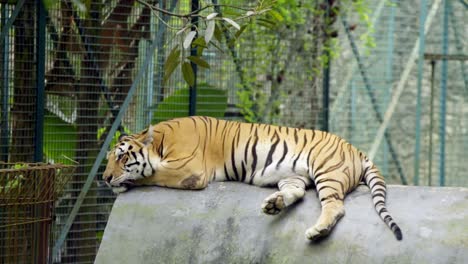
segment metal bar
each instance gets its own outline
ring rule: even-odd
[[[191,62],[191,67],[192,67],[195,78],[194,84],[193,87],[189,87],[189,115],[191,116],[196,115],[196,111],[197,91],[197,66],[195,63]],[[197,11],[200,9],[199,4],[199,0],[192,0],[191,3],[191,10],[192,12]],[[196,26],[198,25],[198,16],[192,16],[191,20],[192,22],[192,30],[196,30]],[[197,49],[196,47],[192,47],[190,52],[191,56],[196,56],[197,54]]]
[[[385,76],[386,82],[387,87],[384,94],[383,104],[385,108],[388,105],[393,85],[393,73],[394,51],[394,43],[395,21],[395,17],[396,9],[395,4],[394,0],[389,7],[390,13],[388,25],[387,42],[389,46],[387,54],[386,77]],[[389,156],[388,158],[389,149],[388,144],[383,144],[383,165],[381,170],[384,175],[388,175],[389,167]],[[380,109],[381,111],[384,109]]]
[[[419,44],[418,67],[417,92],[416,115],[415,141],[415,151],[414,166],[414,170],[413,185],[419,185],[419,176],[421,144],[421,128],[422,98],[422,82],[424,67],[424,60],[423,60],[425,48],[425,41],[424,26],[426,21],[427,9],[427,0],[421,0],[420,5],[419,31]]]
[[[155,80],[157,92],[156,90],[156,100],[155,105],[152,105],[150,111],[157,108],[157,105],[163,101],[165,93],[163,87],[164,65],[164,53],[165,47],[163,43],[165,40],[165,36],[167,27],[165,24],[169,21],[170,16],[162,14],[160,19],[158,19],[157,31],[160,36],[157,40],[158,44],[157,45],[156,76],[156,80]],[[171,13],[175,8],[178,0],[172,0],[169,10]],[[159,1],[159,7],[165,9],[165,1]]]
[[[350,93],[351,99],[351,124],[349,130],[350,128],[350,140],[352,144],[355,144],[355,134],[359,131],[355,131],[355,125],[357,118],[357,91],[356,87],[355,82],[353,79],[351,82],[351,95]]]
[[[7,35],[9,30],[12,26],[25,2],[25,0],[19,0],[16,5],[10,17],[2,29],[0,37],[0,46],[3,46],[4,44],[5,35],[6,37]]]
[[[35,141],[34,162],[42,162],[43,158],[43,139],[44,113],[45,91],[45,56],[46,34],[45,30],[46,24],[46,17],[45,8],[42,1],[37,1],[37,28],[36,37],[37,41],[36,62],[36,112],[35,135]]]
[[[152,114],[153,112],[151,108],[153,104],[154,92],[154,54],[153,52],[152,60],[150,64],[149,65],[147,76],[147,84],[146,91],[147,89],[146,108],[146,114],[147,112],[146,119],[146,124],[151,124],[152,120]],[[155,29],[154,16],[150,16],[150,32],[150,36],[152,36],[151,34],[155,34]],[[151,44],[149,39],[146,43]]]
[[[375,137],[371,148],[369,152],[369,157],[372,159],[375,155],[380,144],[384,136],[386,130],[389,124],[398,103],[401,95],[405,87],[413,66],[419,50],[419,39],[417,39],[410,54],[401,76],[400,80],[395,90],[390,103],[385,113],[383,121],[380,126]],[[434,17],[439,7],[441,0],[435,0],[431,8],[427,17],[426,22],[424,26],[424,34],[426,35],[432,23]]]
[[[331,114],[332,112],[332,120],[334,116],[340,116],[334,113],[339,110],[338,109],[339,106],[342,105],[341,101],[344,97],[348,90],[348,86],[351,80],[354,75],[357,65],[358,64],[354,61],[353,61],[349,71],[347,73],[342,84],[338,89],[337,97],[336,98],[333,102],[333,104],[330,110]],[[378,4],[375,8],[373,14],[372,13],[371,25],[376,25],[378,20],[380,19],[380,16],[384,7],[387,2],[387,0],[380,0]],[[363,34],[370,34],[370,28],[367,28],[367,31]]]
[[[342,16],[341,20],[345,29],[345,31],[350,42],[352,50],[357,62],[358,68],[363,80],[374,111],[378,122],[382,123],[383,119],[378,107],[377,100],[373,94],[369,79],[367,78],[367,74],[365,70],[356,45],[354,39],[349,30],[348,25],[346,19]],[[389,134],[385,131],[384,136],[389,148],[389,151],[396,165],[398,173],[399,173],[402,184],[407,184],[407,179],[403,170],[397,154],[394,148]],[[373,159],[374,157],[370,158]]]
[[[34,162],[42,162],[43,158],[44,111],[45,95],[45,56],[46,34],[45,30],[46,26],[46,17],[45,8],[42,1],[36,1],[36,17],[37,21],[36,30],[36,105],[35,132],[34,155]],[[34,245],[33,250],[33,255],[34,257],[33,262],[38,264],[44,261],[43,257],[45,257],[45,252],[41,252],[41,248],[44,241],[40,239],[47,234],[42,234],[43,230],[41,230],[44,223],[35,223],[33,226]],[[37,218],[41,217],[40,207],[34,206],[33,208],[35,217]],[[35,181],[36,188],[40,188],[39,184]],[[46,177],[50,175],[42,175]]]
[[[435,71],[436,61],[432,59],[431,64],[431,78],[430,109],[430,113],[429,134],[429,139],[428,160],[428,166],[429,170],[428,175],[428,186],[432,186],[432,174],[433,144],[433,131],[434,109],[434,97]]]
[[[9,35],[7,29],[6,34],[2,35],[2,41],[4,45],[0,45],[1,52],[2,56],[1,72],[2,82],[2,93],[1,126],[0,130],[1,144],[1,153],[0,159],[5,162],[9,161],[8,160],[9,144],[9,121],[8,117],[9,109],[9,49],[8,51],[9,43]],[[8,12],[7,8],[7,4],[2,4],[1,11],[1,25],[3,25],[2,32],[6,25]]]
[[[452,28],[454,35],[455,42],[456,48],[459,51],[463,51],[463,43],[462,43],[458,29],[455,15],[450,16]],[[462,61],[460,61],[460,67],[465,86],[465,93],[467,93],[468,91],[468,74],[466,73],[466,69],[464,61],[465,61],[468,60],[468,55],[464,55],[465,59]],[[449,1],[449,13],[453,13],[451,4]]]
[[[446,132],[445,128],[446,124],[446,103],[447,85],[448,63],[447,59],[443,59],[441,69],[441,85],[440,108],[440,121],[439,132],[440,142],[439,175],[439,182],[440,186],[445,186],[445,154]],[[449,28],[448,30],[449,22],[448,18],[449,16],[449,0],[444,0],[443,25],[443,29],[442,52],[443,56],[448,54],[448,40]]]
[[[323,70],[322,89],[323,87],[322,96],[322,131],[329,131],[329,101],[330,79],[330,63],[331,65],[330,57],[330,53],[328,45],[329,38],[326,37],[324,43],[323,55],[326,59],[325,66],[324,64]],[[330,5],[329,1],[325,1],[326,9],[324,16],[325,31],[329,30],[328,29],[330,16]]]
[[[424,55],[424,59],[429,60],[458,60],[463,62],[464,61],[468,60],[468,55],[460,54],[441,54],[429,53],[425,53]]]
[[[161,36],[159,31],[152,42],[152,45],[147,54],[148,54],[129,91],[122,105],[119,109],[118,113],[104,142],[90,172],[73,208],[52,250],[52,256],[56,257],[65,239],[84,200],[88,191],[90,188],[98,170],[100,165],[104,158],[111,141],[119,126],[125,111],[126,111],[139,83],[144,77],[144,76],[158,43],[157,39]]]

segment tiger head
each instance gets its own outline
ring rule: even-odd
[[[115,193],[125,192],[130,188],[138,184],[138,180],[154,175],[154,170],[149,157],[152,150],[152,145],[153,139],[151,126],[147,133],[145,133],[134,135],[121,135],[117,143],[112,150],[108,152],[107,157],[108,162],[105,170],[103,174],[103,179],[109,187],[111,187]]]

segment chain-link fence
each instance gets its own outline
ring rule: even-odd
[[[56,205],[53,238],[53,263],[92,263],[98,249],[115,196],[103,183],[101,177],[107,135],[114,131],[113,123],[118,132],[137,132],[156,122],[173,117],[189,115],[194,108],[196,114],[309,128],[325,128],[345,138],[372,156],[391,183],[468,186],[463,152],[468,142],[465,102],[468,98],[466,64],[467,5],[463,0],[420,0],[407,1],[369,0],[369,19],[374,28],[369,33],[375,41],[375,48],[359,38],[369,29],[357,15],[350,12],[335,18],[331,26],[337,32],[327,33],[322,29],[326,20],[323,15],[294,5],[282,17],[289,16],[291,23],[259,19],[247,27],[234,44],[232,40],[238,37],[234,30],[220,32],[219,49],[211,46],[204,51],[203,57],[210,65],[209,70],[199,66],[196,71],[196,97],[185,82],[181,71],[177,70],[165,81],[165,60],[174,48],[182,42],[185,34],[176,34],[182,26],[182,20],[152,11],[148,6],[132,0],[82,1],[84,6],[77,5],[80,1],[50,1],[46,8],[32,0],[0,1],[1,22],[0,69],[1,95],[0,160],[14,162],[42,161],[76,165],[77,169]],[[191,11],[190,1],[167,0],[163,1],[146,1],[170,12],[186,14]],[[330,75],[323,74],[325,46],[331,35],[339,42],[340,49],[330,66]],[[208,9],[205,15],[211,12],[232,15],[235,11],[227,9]],[[321,8],[326,1],[312,1],[312,8]],[[246,111],[246,103],[251,103],[252,114]],[[243,6],[253,4],[246,0]]]
[[[371,19],[374,25],[375,48],[366,54],[366,47],[342,29],[341,39],[345,45],[341,56],[333,66],[334,83],[331,95],[334,99],[330,109],[332,131],[348,139],[365,151],[370,153],[391,182],[400,183],[404,181],[410,184],[468,186],[468,178],[463,173],[466,169],[462,158],[467,138],[466,105],[468,87],[466,67],[467,39],[467,4],[462,1],[372,1],[372,10]],[[357,46],[357,51],[353,49],[353,45]]]

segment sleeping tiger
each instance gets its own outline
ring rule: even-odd
[[[124,192],[133,186],[144,185],[155,185],[183,189],[203,189],[212,181],[239,181],[259,186],[276,186],[280,189],[266,198],[261,206],[264,213],[274,215],[304,197],[307,188],[315,186],[322,206],[322,211],[315,225],[305,231],[306,238],[313,241],[326,236],[345,213],[343,202],[345,195],[353,190],[361,183],[367,184],[370,188],[375,209],[383,220],[390,228],[398,240],[402,240],[402,232],[386,209],[386,186],[383,178],[377,168],[363,153],[341,138],[326,132],[261,124],[234,122],[199,116],[174,119],[159,123],[137,134],[121,136],[117,145],[107,155],[108,163],[102,178],[117,193]]]

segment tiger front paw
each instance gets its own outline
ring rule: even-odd
[[[267,214],[274,215],[279,214],[283,208],[284,210],[285,205],[282,193],[280,192],[276,192],[265,199],[262,204],[262,211]]]
[[[112,187],[112,191],[116,194],[118,194],[128,191],[128,187],[123,186],[120,186],[116,187]]]

